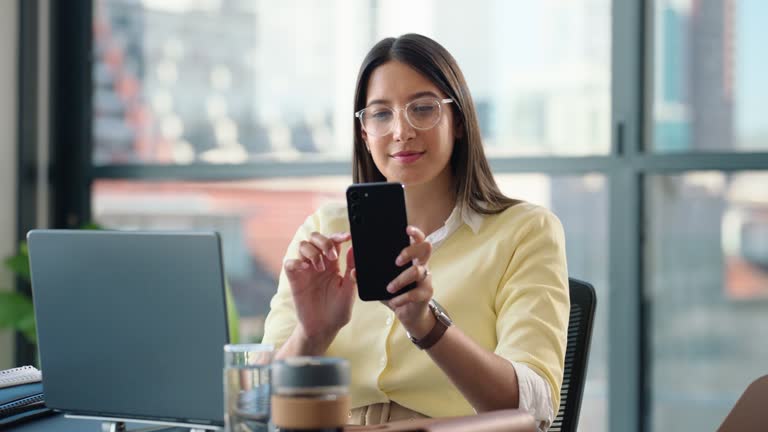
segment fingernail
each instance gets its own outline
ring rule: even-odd
[[[402,266],[404,264],[401,256],[398,256],[396,259],[395,264],[398,266]]]
[[[325,271],[326,269],[324,262],[321,260],[318,267],[319,267],[319,271]]]
[[[336,233],[331,236],[334,240],[339,241],[340,241],[346,238],[347,237],[349,233],[345,232],[340,232],[342,233]]]
[[[338,257],[337,253],[335,249],[331,249],[327,254],[327,255],[330,260],[334,261],[338,259]]]
[[[393,291],[394,293],[394,288],[395,288],[393,283],[389,283],[386,288],[388,292],[392,293]]]

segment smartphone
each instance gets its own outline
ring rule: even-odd
[[[416,282],[412,283],[395,293],[388,293],[386,286],[413,263],[409,262],[402,266],[396,266],[395,260],[402,250],[411,243],[406,232],[407,222],[403,185],[399,183],[362,183],[349,186],[346,193],[347,207],[354,254],[359,298],[364,301],[387,300],[415,288]]]

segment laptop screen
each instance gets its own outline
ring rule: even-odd
[[[219,236],[211,232],[128,232],[73,230],[33,230],[28,235],[32,283],[45,400],[48,407],[75,414],[218,425],[223,425],[223,345],[228,342],[223,264]]]

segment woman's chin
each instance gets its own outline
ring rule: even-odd
[[[411,175],[399,175],[395,176],[387,177],[387,182],[397,182],[402,184],[406,187],[410,186],[414,186],[425,182],[425,180],[422,176],[415,174]]]

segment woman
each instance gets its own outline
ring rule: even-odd
[[[484,154],[475,108],[464,78],[453,57],[438,43],[421,35],[410,34],[382,40],[368,53],[361,67],[356,88],[353,175],[355,183],[381,181],[399,182],[404,185],[411,243],[396,259],[398,266],[411,261],[415,264],[402,272],[387,288],[392,293],[414,281],[416,288],[385,303],[358,301],[346,208],[339,205],[326,205],[308,218],[291,243],[267,321],[264,341],[279,346],[277,358],[298,355],[328,355],[350,359],[352,377],[350,422],[368,424],[422,416],[455,416],[490,410],[519,407],[531,411],[542,429],[549,427],[559,403],[569,310],[564,238],[559,220],[546,209],[505,197],[497,187]]]

